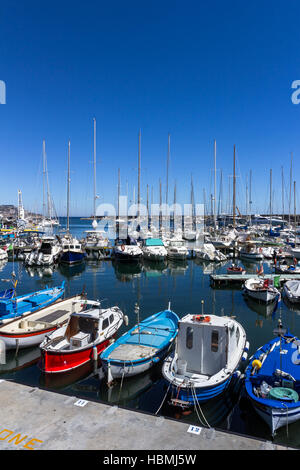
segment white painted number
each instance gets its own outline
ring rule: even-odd
[[[88,401],[80,399],[78,400],[73,404],[76,406],[84,407],[88,402]]]
[[[199,435],[202,429],[203,428],[199,427],[191,425],[191,427],[190,425],[188,429],[187,433],[188,432]]]

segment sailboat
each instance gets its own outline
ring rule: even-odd
[[[68,143],[68,169],[67,192],[67,231],[66,235],[62,238],[62,252],[60,258],[60,262],[66,264],[71,265],[83,262],[85,258],[86,254],[82,247],[81,243],[74,237],[70,233],[69,228],[69,220],[70,198],[70,140]]]

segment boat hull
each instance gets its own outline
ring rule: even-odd
[[[66,264],[70,265],[80,263],[84,261],[85,257],[85,253],[81,252],[80,252],[67,251],[63,253],[60,258],[60,262]]]
[[[60,351],[54,351],[48,350],[41,348],[41,360],[39,364],[40,369],[45,373],[61,373],[73,370],[94,359],[94,355],[93,348],[97,348],[97,357],[108,347],[111,342],[111,338],[109,338],[101,343],[95,344],[95,343],[90,345],[86,348],[78,349],[80,350]]]

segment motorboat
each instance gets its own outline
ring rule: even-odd
[[[147,260],[160,261],[162,261],[166,259],[168,254],[166,247],[164,245],[163,241],[159,238],[149,238],[145,240],[144,239],[142,246],[143,258]]]
[[[258,301],[264,302],[266,303],[274,301],[280,297],[280,293],[278,289],[274,285],[273,280],[268,278],[250,278],[245,281],[244,286],[244,292],[252,298]]]
[[[188,314],[179,321],[179,329],[175,344],[175,351],[166,358],[163,364],[162,371],[163,376],[167,383],[170,397],[169,403],[175,406],[186,408],[197,406],[199,402],[205,402],[223,393],[229,385],[233,377],[239,375],[239,366],[247,359],[249,346],[244,328],[233,318],[225,316],[209,315],[198,315]]]
[[[150,316],[136,325],[118,339],[105,350],[101,355],[101,360],[102,366],[107,376],[108,383],[111,383],[114,379],[133,376],[149,370],[153,365],[158,363],[168,352],[173,343],[178,331],[178,317],[172,310],[165,310]]]
[[[219,262],[227,260],[227,256],[219,250],[216,249],[212,243],[204,243],[202,247],[196,248],[194,248],[194,251],[196,258],[206,261],[215,262]]]
[[[92,301],[86,301],[85,307],[82,311],[72,313],[66,325],[59,328],[46,337],[40,346],[41,352],[41,359],[40,368],[45,373],[60,373],[69,371],[81,366],[90,361],[97,361],[99,355],[113,340],[117,332],[122,325],[125,319],[123,312],[116,306],[104,309],[101,308],[100,302]]]
[[[41,245],[38,251],[36,259],[36,265],[41,266],[49,266],[57,262],[61,253],[62,249],[60,245],[56,239],[52,236],[44,236],[41,241]]]
[[[189,251],[182,240],[178,239],[170,239],[169,242],[167,249],[167,257],[172,260],[184,260],[188,257]]]
[[[86,254],[83,248],[81,243],[76,238],[66,234],[66,236],[61,240],[62,248],[61,254],[58,262],[66,264],[71,265],[83,262],[86,256]]]
[[[300,280],[289,280],[284,283],[283,288],[283,292],[289,302],[294,303],[300,303]]]
[[[118,261],[127,261],[125,262],[140,261],[142,258],[143,254],[142,250],[135,239],[129,235],[126,239],[122,239],[116,238],[115,245],[113,249],[113,254],[114,258]]]
[[[267,424],[273,437],[280,427],[287,426],[300,419],[300,401],[299,397],[300,389],[300,371],[299,367],[300,361],[299,357],[300,339],[283,328],[280,319],[278,327],[275,331],[276,337],[259,348],[249,360],[249,364],[245,371],[245,388],[246,394],[256,412]]]

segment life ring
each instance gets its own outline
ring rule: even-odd
[[[193,320],[196,321],[202,322],[207,323],[205,322],[210,322],[210,316],[196,315],[194,315]]]
[[[125,251],[125,246],[123,243],[121,246],[121,250],[124,251]]]

